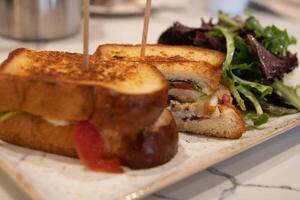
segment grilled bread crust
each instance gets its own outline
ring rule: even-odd
[[[153,44],[149,44],[146,48],[146,54],[144,59],[150,61],[166,61],[166,59],[170,61],[202,61],[207,63],[211,65],[220,67],[224,60],[224,55],[217,51],[197,47],[185,46],[180,46]],[[126,60],[136,60],[136,58],[140,57],[140,53],[141,45],[117,44],[105,44],[99,46],[94,54],[96,56],[106,60],[116,59],[121,60],[125,59]]]
[[[111,129],[119,132],[123,134],[129,135],[137,133],[146,127],[154,123],[166,106],[168,86],[161,73],[153,67],[144,63],[138,63],[107,61],[103,62],[93,57],[90,58],[90,70],[86,71],[81,67],[82,61],[82,56],[77,54],[58,52],[40,52],[24,49],[17,49],[10,54],[7,60],[2,63],[0,70],[0,112],[5,111],[20,110],[35,115],[53,119],[57,119],[73,121],[89,121],[100,129]]]
[[[195,134],[217,137],[221,138],[236,139],[240,138],[245,131],[246,131],[245,126],[239,111],[232,106],[223,105],[219,105],[220,112],[220,116],[216,118],[205,118],[197,120],[184,120],[174,115],[177,124],[180,131]]]
[[[169,111],[165,110],[162,113],[155,123],[141,131],[134,138],[125,136],[112,130],[99,130],[105,143],[104,153],[104,157],[109,158],[118,158],[122,164],[132,168],[147,168],[156,166],[164,163],[170,160],[177,153],[178,139],[178,133],[175,121]],[[7,142],[28,148],[45,151],[46,152],[73,157],[77,157],[72,135],[73,125],[59,126],[55,126],[49,123],[40,117],[25,113],[21,113],[11,117],[0,124],[0,139]]]

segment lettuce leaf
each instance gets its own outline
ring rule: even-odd
[[[9,111],[7,112],[0,112],[0,122],[4,122],[5,121],[11,117],[15,115],[20,113],[20,111]]]
[[[276,79],[272,85],[276,93],[277,93],[285,99],[287,103],[295,107],[299,112],[300,110],[300,98],[297,94],[297,88],[290,87],[285,85],[284,84],[283,82]]]
[[[264,124],[268,121],[269,117],[268,114],[264,113],[260,115],[257,115],[250,113],[246,116],[252,121],[254,126],[257,127]]]
[[[260,100],[260,105],[261,105],[263,110],[266,111],[271,114],[276,116],[280,116],[288,114],[294,114],[298,112],[298,110],[293,108],[288,108],[276,105],[273,104],[262,100],[261,102]]]
[[[222,80],[223,84],[227,86],[230,90],[239,106],[243,111],[246,111],[245,103],[240,94],[241,94],[252,103],[256,111],[256,115],[252,114],[250,118],[255,126],[258,126],[268,121],[268,115],[264,113],[260,104],[258,100],[255,95],[251,91],[251,89],[255,90],[263,97],[268,94],[271,94],[273,90],[272,87],[264,85],[259,83],[247,81],[242,79],[235,75],[232,71],[232,61],[235,54],[235,49],[234,36],[232,32],[225,28],[221,27],[216,27],[216,30],[219,30],[224,36],[226,40],[227,53],[225,60],[223,64],[223,69]]]
[[[237,30],[243,28],[243,24],[238,22],[237,20],[233,19],[229,16],[230,15],[222,11],[219,11],[218,16],[219,20],[219,24],[221,24],[233,30]]]
[[[253,93],[245,87],[241,85],[239,85],[236,87],[238,91],[246,97],[253,105],[256,111],[257,115],[259,115],[263,114],[263,111],[259,102]]]
[[[274,89],[270,86],[265,85],[255,82],[244,80],[240,78],[232,73],[235,80],[241,84],[242,85],[246,86],[259,93],[262,98],[266,96],[267,95],[272,94],[273,90]]]
[[[273,54],[278,55],[287,55],[288,51],[288,47],[293,44],[296,44],[297,41],[295,37],[291,36],[289,36],[286,30],[281,30],[277,28],[277,27],[273,25],[271,26],[263,27],[260,23],[254,16],[250,16],[245,22],[245,27],[250,30],[254,31],[254,35],[257,40],[261,41],[262,45]]]
[[[264,48],[256,38],[249,34],[246,34],[246,39],[251,47],[260,64],[260,68],[262,72],[262,77],[265,81],[269,81],[275,79],[275,78],[282,79],[285,73],[291,72],[291,71],[295,69],[296,66],[298,66],[298,60],[296,54],[291,54],[289,53],[285,56],[276,56],[271,53],[265,48]]]

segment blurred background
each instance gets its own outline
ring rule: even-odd
[[[3,60],[10,51],[18,47],[25,47],[37,49],[43,49],[62,50],[76,52],[81,52],[82,46],[82,0],[0,0],[0,59]],[[253,13],[259,17],[263,23],[272,24],[275,20],[282,28],[291,27],[289,31],[295,35],[293,31],[297,32],[292,24],[299,24],[300,14],[300,0],[205,0],[152,0],[152,13],[149,34],[149,43],[156,43],[160,33],[176,21],[180,21],[184,24],[192,26],[199,26],[201,18],[208,19],[215,14],[221,9],[233,16],[238,15],[242,15],[245,11]],[[91,0],[90,11],[91,11],[90,30],[90,35],[91,53],[101,43],[139,43],[141,39],[144,7],[146,0]]]
[[[20,41],[27,45],[31,43],[35,43],[38,49],[43,44],[57,39],[80,38],[81,24],[81,10],[82,0],[0,0],[0,35],[5,39],[13,43]],[[164,23],[168,25],[175,21],[185,21],[186,16],[191,16],[194,20],[188,20],[188,24],[195,25],[199,22],[201,17],[205,17],[213,16],[221,9],[233,16],[240,15],[245,11],[257,12],[263,14],[291,21],[300,19],[300,0],[189,0],[152,0],[152,17],[154,25],[152,27],[150,37],[150,42],[155,42],[155,40],[163,29],[160,30],[156,27]],[[91,6],[90,5],[91,16],[91,40],[97,39],[100,42],[115,42],[138,43],[140,36],[142,20],[144,10],[145,0],[90,0]],[[105,29],[110,30],[110,33],[104,33]],[[8,48],[0,47],[3,51]],[[136,28],[129,28],[134,25]],[[156,34],[152,34],[155,30]]]

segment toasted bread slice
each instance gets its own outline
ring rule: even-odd
[[[222,138],[236,139],[240,138],[245,131],[246,131],[244,123],[241,116],[239,112],[235,107],[229,106],[219,105],[220,112],[220,116],[216,118],[206,118],[195,120],[187,120],[183,119],[175,114],[174,117],[180,131],[189,133],[202,135],[211,136]]]
[[[50,51],[40,51],[40,52],[22,48],[24,49],[18,49],[14,51],[9,55],[7,60],[3,62],[0,69],[1,74],[15,75],[19,76],[28,77],[28,76],[50,81],[60,81],[72,83],[79,83],[82,85],[92,85],[105,87],[119,92],[133,94],[149,93],[161,89],[161,87],[165,82],[157,71],[143,63],[139,64],[129,62],[101,61],[95,57],[90,57],[90,68],[87,72],[82,66],[83,58],[82,54]]]
[[[217,89],[220,82],[223,58],[223,55],[217,52],[198,48],[177,46],[155,45],[147,45],[147,53],[145,57],[139,57],[140,45],[129,45],[107,44],[105,45],[100,45],[94,55],[99,58],[105,60],[121,60],[143,62],[152,64],[158,68],[163,74],[167,80],[190,80],[194,81],[202,88],[203,92],[209,95],[213,93]]]
[[[101,129],[111,129],[122,132],[131,134],[139,131],[153,123],[158,117],[166,105],[167,99],[167,83],[159,71],[153,67],[145,63],[128,62],[106,61],[101,61],[94,57],[90,57],[90,68],[88,72],[82,68],[82,55],[72,53],[45,51],[39,52],[26,49],[17,49],[8,56],[7,60],[2,63],[0,71],[0,96],[5,98],[0,98],[0,111],[21,110],[34,115],[42,116],[47,118],[74,121],[81,121],[88,120]]]
[[[199,47],[181,46],[156,45],[155,45],[154,44],[150,45],[147,45],[146,50],[146,54],[143,59],[150,61],[164,61],[168,60],[179,61],[202,61],[207,63],[211,65],[220,67],[222,64],[224,59],[224,55],[222,53],[212,50],[200,48]],[[141,45],[133,45],[111,44],[106,44],[104,45],[100,45],[97,49],[94,55],[105,60],[131,60],[135,61],[140,60],[140,53]]]
[[[135,138],[128,137],[113,131],[101,131],[101,135],[105,142],[104,156],[108,158],[112,157],[117,158],[125,165],[132,168],[147,168],[162,164],[170,160],[177,153],[178,139],[178,133],[175,121],[168,110],[164,110],[155,123],[139,132]],[[29,114],[22,112],[24,113],[17,114],[0,123],[0,140],[28,148],[45,151],[51,153],[73,157],[77,157],[77,154],[74,145],[72,134],[73,125],[61,126],[55,126],[49,123],[40,117]]]

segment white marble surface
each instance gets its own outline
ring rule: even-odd
[[[296,200],[300,199],[300,170],[300,127],[294,129],[283,135],[275,138],[208,169],[154,194],[146,198],[146,200],[159,200],[164,199],[181,200],[185,199],[189,200],[204,199],[238,199],[236,200],[269,199],[275,200],[283,199]],[[111,18],[105,17],[93,16],[91,23],[91,48],[90,52],[93,52],[100,43],[139,43],[142,23],[142,17],[137,16],[133,17]],[[149,42],[155,43],[160,33],[177,20],[182,22],[187,25],[196,26],[200,23],[200,16],[210,16],[202,9],[200,1],[187,0],[186,7],[182,9],[169,10],[165,10],[153,14],[150,25]],[[9,51],[18,47],[22,46],[31,48],[72,51],[77,52],[81,52],[81,35],[79,34],[71,38],[52,42],[38,43],[23,43],[3,38],[0,38],[0,59],[3,60]],[[0,200],[6,200],[27,199],[26,195],[0,171]],[[265,24],[275,23],[284,28],[288,28],[290,32],[300,40],[300,23],[296,21],[284,19],[266,14],[258,13],[258,15]],[[300,49],[299,45],[293,49]],[[291,78],[297,80],[295,76]]]
[[[164,199],[175,200],[196,200],[200,199],[215,200],[251,200],[255,199],[270,200],[281,200],[283,199],[296,200],[300,199],[300,174],[299,170],[300,164],[300,126],[290,131],[286,134],[273,139],[210,168],[167,188],[145,199],[146,200],[160,200]]]

